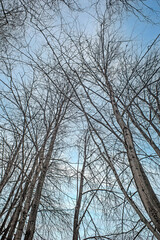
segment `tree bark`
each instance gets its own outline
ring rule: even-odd
[[[137,156],[133,141],[131,132],[130,131],[124,121],[119,111],[117,104],[115,100],[114,91],[111,84],[110,83],[107,76],[105,76],[106,84],[110,94],[110,97],[113,110],[114,113],[117,121],[121,129],[122,129],[125,142],[125,149],[126,147],[129,162],[132,172],[135,183],[137,187],[137,190],[145,208],[148,214],[158,231],[160,232],[160,203],[156,195],[153,190],[151,185]]]

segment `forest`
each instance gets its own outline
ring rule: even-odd
[[[160,61],[160,0],[4,0],[0,0],[0,240],[160,240]]]

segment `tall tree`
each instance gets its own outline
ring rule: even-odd
[[[123,21],[128,15],[132,14],[148,24],[158,22],[155,16],[159,13],[154,8],[160,3],[156,0],[151,7],[149,1],[116,0],[105,1],[89,0],[81,5],[74,0],[64,1],[8,1],[2,0],[0,14],[1,63],[0,80],[0,118],[0,195],[1,206],[0,217],[0,229],[1,239],[64,239],[69,238],[74,240],[85,239],[160,239],[160,207],[158,191],[159,185],[159,158],[160,154],[159,141],[160,130],[159,125],[160,113],[159,90],[159,35],[146,47],[142,51],[134,46],[133,39],[127,38],[120,33]],[[82,17],[86,18],[86,13],[92,17],[93,33],[87,27],[85,32],[82,25]],[[68,152],[72,155],[69,161]],[[77,148],[79,153],[76,157]]]
[[[80,38],[76,41],[71,36],[70,40],[78,61],[76,63],[72,56],[70,62],[73,59],[73,64],[68,64],[72,73],[68,75],[68,82],[72,87],[77,97],[78,102],[77,106],[83,113],[89,126],[94,143],[105,162],[109,165],[124,196],[134,210],[137,215],[137,220],[136,225],[138,226],[139,219],[143,222],[144,226],[148,228],[157,239],[160,239],[159,228],[160,224],[160,206],[158,194],[155,181],[150,181],[153,176],[159,154],[158,136],[159,134],[158,122],[159,110],[159,100],[158,96],[159,88],[159,51],[153,51],[159,38],[159,34],[143,55],[139,57],[133,53],[127,53],[128,47],[126,50],[123,40],[119,39],[116,33],[111,33],[107,23],[101,23],[99,32],[96,40],[92,39]],[[121,159],[123,153],[124,163],[116,164],[117,155]],[[153,165],[153,173],[149,174],[147,169],[149,164]],[[138,230],[133,233],[133,238],[139,235],[142,230]],[[73,82],[77,82],[79,86],[79,90],[74,88]],[[123,180],[129,169],[128,179]],[[124,224],[124,215],[127,210],[124,210],[122,224]],[[65,68],[61,65],[62,69],[66,73]],[[127,230],[125,236],[131,231]],[[66,60],[66,53],[65,51],[64,60]],[[112,139],[108,143],[107,138]],[[140,210],[143,205],[143,211]],[[148,156],[152,156],[150,160]],[[145,161],[141,160],[145,157]],[[121,180],[120,174],[123,176]],[[123,231],[121,235],[125,235]],[[123,170],[120,169],[123,165]],[[124,166],[126,166],[127,172],[124,167]]]

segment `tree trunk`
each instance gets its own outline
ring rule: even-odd
[[[122,129],[125,142],[125,148],[126,148],[130,166],[131,168],[134,180],[137,187],[137,190],[139,194],[145,208],[148,214],[158,231],[160,232],[160,203],[156,195],[153,190],[151,185],[137,156],[133,141],[131,132],[130,131],[124,121],[118,109],[117,103],[116,103],[113,89],[107,77],[108,76],[105,76],[106,82],[110,95],[111,102],[113,110],[114,113],[118,123],[121,128]]]

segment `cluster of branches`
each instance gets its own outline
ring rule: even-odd
[[[158,36],[148,50],[141,57],[137,58],[133,54],[128,56],[129,51],[127,47],[124,52],[123,41],[119,40],[117,36],[108,34],[102,26],[99,35],[98,40],[89,40],[84,39],[79,45],[74,43],[79,58],[82,65],[78,64],[77,68],[71,68],[76,74],[75,78],[79,81],[83,98],[76,91],[81,110],[85,115],[93,145],[97,148],[97,156],[106,163],[106,168],[110,168],[112,181],[111,183],[112,195],[116,194],[114,188],[118,186],[125,198],[119,199],[115,202],[116,206],[118,201],[120,207],[124,206],[121,215],[121,227],[122,229],[121,234],[115,226],[115,239],[120,239],[120,235],[124,239],[136,239],[141,238],[150,239],[152,235],[145,235],[143,230],[148,228],[157,239],[160,239],[159,231],[160,219],[160,205],[158,191],[158,179],[154,176],[159,174],[159,159],[160,155],[159,140],[160,133],[159,124],[160,103],[159,100],[160,83],[159,79],[160,63],[158,59],[159,52],[151,51],[151,49],[160,36]],[[89,191],[94,192],[90,198],[102,196],[102,191],[110,192],[110,189],[106,188],[104,182],[109,185],[107,174],[98,180],[99,186]],[[84,239],[110,239],[111,234],[101,235],[96,228],[96,235]],[[75,229],[79,229],[83,215],[79,220],[75,214],[76,225]],[[77,202],[80,209],[79,199],[83,194],[80,187]],[[104,205],[104,201],[100,200],[104,210],[109,204]],[[98,176],[96,168],[93,164],[95,174],[94,179]],[[133,215],[129,209],[131,205],[135,212]],[[69,80],[70,84],[74,81],[72,76]],[[130,204],[129,208],[126,204],[126,200]],[[85,49],[80,48],[84,43]],[[103,169],[98,173],[104,174]],[[97,169],[99,161],[93,160],[97,162]],[[119,193],[117,197],[122,198]],[[112,223],[112,232],[114,224]],[[129,220],[132,223],[128,224]],[[94,223],[95,227],[98,224]],[[83,167],[81,173],[83,174]],[[137,223],[141,221],[140,225]],[[97,205],[99,206],[98,200]]]
[[[97,15],[98,29],[93,37],[66,27],[66,23],[56,27],[49,24],[51,19],[63,24],[63,10],[57,15],[54,8],[59,1],[24,1],[16,0],[12,3],[1,1],[0,23],[2,27],[0,37],[3,41],[0,77],[0,115],[1,119],[0,126],[1,131],[0,140],[0,233],[1,239],[15,240],[22,239],[29,240],[34,239],[71,239],[75,240],[100,239],[160,239],[160,200],[158,192],[159,184],[159,161],[160,153],[159,142],[160,102],[159,98],[160,88],[160,62],[158,44],[160,36],[156,38],[148,48],[141,52],[134,47],[132,41],[126,41],[120,37],[115,24],[115,9],[119,9],[121,18],[124,9],[142,17],[144,21],[149,19],[141,7],[145,6],[149,10],[153,11],[143,0],[139,1],[88,1],[95,10]],[[32,39],[28,39],[29,35],[23,36],[18,45],[13,43],[13,39],[17,39],[14,28],[18,31],[28,32],[24,27],[27,22],[29,31],[35,31],[34,37],[38,36],[40,47],[34,46]],[[84,11],[73,1],[61,1],[72,11]],[[10,53],[3,49],[5,43],[3,39],[7,39],[7,46],[11,49]],[[71,161],[68,156],[68,151],[74,151]],[[102,7],[105,9],[102,16]]]
[[[55,88],[49,84],[46,79],[41,80],[40,76],[37,77],[35,71],[32,72],[32,79],[26,83],[24,75],[20,77],[22,81],[18,82],[18,76],[13,73],[13,69],[8,70],[5,74],[5,80],[0,82],[2,87],[1,96],[1,179],[0,190],[2,194],[1,203],[2,203],[1,212],[1,239],[16,239],[20,239],[25,232],[25,239],[32,239],[35,229],[35,225],[38,209],[42,207],[42,212],[47,212],[54,213],[57,207],[57,215],[61,215],[59,198],[61,193],[57,189],[57,197],[54,198],[54,205],[52,205],[52,193],[50,196],[49,191],[57,188],[65,176],[65,172],[60,161],[56,160],[60,157],[59,142],[62,141],[62,132],[64,137],[66,131],[64,129],[66,114],[68,115],[69,102],[72,92],[66,89],[67,98],[57,92]],[[42,194],[42,187],[44,186],[46,177],[52,182],[56,174],[57,178],[53,186],[49,184]],[[49,168],[51,172],[48,177],[46,176]]]

